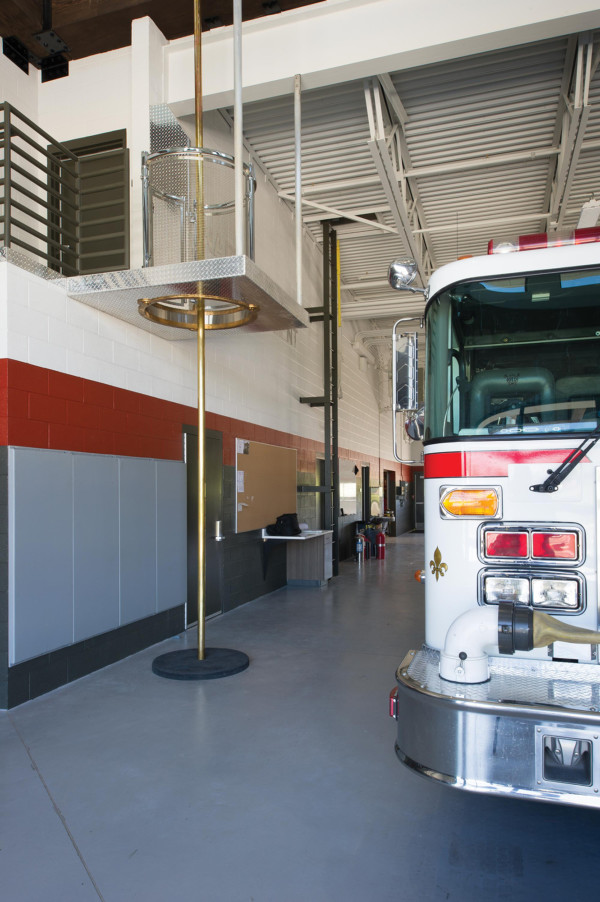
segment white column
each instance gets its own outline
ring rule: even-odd
[[[146,17],[132,21],[131,70],[131,129],[127,137],[130,155],[130,269],[142,267],[143,260],[141,153],[150,150],[150,121],[149,114],[150,106],[165,102],[164,81],[164,48],[168,42],[150,18]]]

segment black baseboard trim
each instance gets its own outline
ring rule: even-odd
[[[7,708],[12,708],[125,658],[185,630],[185,604],[83,641],[15,665],[8,669]]]

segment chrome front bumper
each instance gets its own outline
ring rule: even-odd
[[[395,752],[404,764],[421,774],[456,787],[472,791],[600,808],[600,667],[594,664],[573,664],[508,658],[490,658],[490,681],[469,686],[450,682],[439,677],[439,652],[424,646],[421,650],[408,652],[396,674],[398,686],[393,694],[391,712],[399,726]]]

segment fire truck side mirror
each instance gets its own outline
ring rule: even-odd
[[[418,275],[418,266],[415,260],[411,258],[402,258],[394,261],[389,265],[388,272],[388,280],[391,287],[396,290],[405,291],[422,294],[427,298],[427,289],[411,285]]]

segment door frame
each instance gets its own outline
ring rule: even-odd
[[[188,442],[193,438],[197,443],[198,427],[185,424],[182,428],[183,436],[183,457],[186,468],[186,504],[187,526],[187,577],[186,628],[197,622],[197,505],[193,503],[193,493],[197,484],[197,470],[188,453]],[[207,600],[205,616],[206,620],[223,613],[224,607],[223,578],[223,560],[222,543],[215,539],[214,523],[210,522],[208,515],[205,520],[206,574],[206,588]],[[217,443],[216,453],[211,457],[211,453],[205,453],[205,473],[207,488],[207,497],[206,508],[213,507],[211,520],[223,520],[223,432],[205,428],[205,440]],[[210,488],[216,488],[216,495],[209,500],[208,493]],[[211,603],[207,602],[210,591]]]

